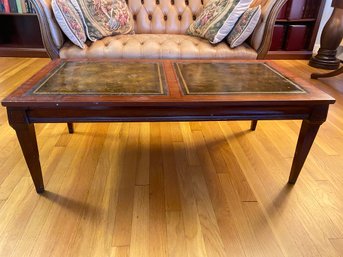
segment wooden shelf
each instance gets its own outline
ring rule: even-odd
[[[319,7],[316,18],[307,18],[291,20],[286,18],[284,19],[277,19],[275,24],[280,26],[282,25],[284,29],[283,39],[282,41],[284,42],[278,41],[282,38],[277,36],[274,39],[277,46],[283,49],[287,49],[287,39],[289,31],[289,26],[294,25],[305,25],[307,29],[306,35],[306,39],[304,44],[305,50],[293,51],[281,50],[273,51],[269,51],[266,58],[269,59],[309,59],[312,55],[312,53],[317,35],[321,19],[325,4],[325,0],[318,0]],[[287,17],[287,7],[282,13],[283,15],[279,17]],[[293,47],[288,49],[295,49]]]
[[[266,57],[266,59],[299,59],[310,59],[312,55],[312,51],[306,50],[301,50],[299,51],[269,51]]]
[[[36,14],[32,13],[0,13],[0,16],[36,16]]]
[[[0,56],[4,56],[9,57],[9,56],[18,57],[47,57],[47,54],[44,48],[39,25],[38,18],[36,14],[28,13],[0,13],[0,24],[6,24],[0,26]]]
[[[47,53],[45,49],[46,48],[30,48],[24,47],[26,48],[12,47],[4,47],[0,45],[0,56],[3,57],[45,57],[43,58],[48,57]]]
[[[282,19],[278,19],[277,18],[276,23],[301,23],[316,22],[316,18],[310,18],[306,19],[302,19],[294,20]]]

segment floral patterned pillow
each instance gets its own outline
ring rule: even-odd
[[[104,37],[119,34],[128,34],[133,32],[133,18],[131,13],[125,1],[126,0],[76,0],[79,4],[81,9],[86,27],[86,32],[89,39],[93,41],[100,39]]]
[[[202,12],[197,18],[190,26],[187,31],[187,34],[204,38],[210,41],[210,43],[214,44],[218,43],[224,39],[230,32],[241,15],[248,9],[250,4],[253,0],[210,0],[204,8]]]
[[[83,20],[81,16],[81,11],[76,1],[74,0],[52,0],[51,4],[53,12],[58,23],[64,33],[73,43],[81,48],[85,48],[85,43],[87,39],[85,30],[83,24]]]
[[[242,44],[253,32],[260,18],[261,14],[261,6],[256,6],[256,7],[248,9],[241,17],[236,24],[233,29],[228,36],[226,41],[231,46],[229,47],[234,48]]]

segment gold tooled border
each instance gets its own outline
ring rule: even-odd
[[[276,70],[265,63],[259,63],[257,64],[263,65],[270,69],[273,72],[281,77],[294,86],[297,90],[287,91],[264,92],[262,92],[242,91],[238,92],[190,92],[189,88],[183,75],[180,67],[179,64],[186,64],[182,62],[174,62],[173,64],[173,68],[177,68],[176,72],[177,76],[178,83],[181,88],[184,95],[221,95],[242,94],[302,94],[307,93],[307,91]],[[213,64],[213,62],[203,62],[201,63],[196,63],[199,64]],[[243,63],[246,64],[251,65],[256,64],[256,63]],[[232,64],[242,64],[242,62],[238,63],[229,63]],[[194,63],[185,63],[188,64],[196,64]],[[229,64],[227,63],[221,62],[223,63],[221,64]],[[220,64],[220,62],[219,62],[215,64]],[[180,79],[181,81],[183,83],[180,83]]]

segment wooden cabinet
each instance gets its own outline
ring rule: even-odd
[[[312,52],[314,47],[321,19],[325,4],[325,0],[289,0],[281,11],[274,27],[274,34],[271,48],[267,56],[268,59],[308,59],[312,56]],[[308,15],[308,11],[307,8],[312,8],[312,14]],[[302,35],[302,34],[304,34],[304,39]]]
[[[18,14],[20,13],[0,13],[0,56],[9,56],[32,57],[48,57],[46,52],[42,40],[37,15],[30,13]]]

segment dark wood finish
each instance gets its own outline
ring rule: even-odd
[[[0,24],[2,24],[0,27],[0,56],[10,56],[33,57],[48,57],[44,47],[39,26],[38,17],[34,14],[11,14],[13,13],[6,14],[2,13],[0,16]]]
[[[328,111],[328,106],[336,101],[333,98],[314,87],[309,83],[281,68],[271,61],[267,62],[273,68],[302,87],[307,93],[257,94],[203,95],[183,95],[177,80],[172,60],[153,60],[163,64],[167,83],[169,95],[141,96],[87,95],[38,95],[27,93],[32,91],[34,86],[50,72],[56,68],[63,61],[57,60],[49,64],[4,100],[2,104],[7,107],[10,123],[19,133],[18,138],[24,146],[23,151],[27,151],[30,147],[24,145],[29,144],[36,140],[33,132],[28,132],[28,124],[34,123],[59,122],[88,122],[143,121],[200,121],[231,120],[253,120],[252,129],[254,129],[257,120],[273,120],[296,119],[307,121],[311,124],[320,124],[324,122]],[[314,140],[314,136],[307,135],[306,131],[313,131],[307,128],[299,135],[298,149],[304,149],[296,152],[295,161],[291,174],[299,174],[304,161],[309,149],[309,141]],[[37,191],[41,191],[40,178],[37,182],[36,173],[42,173],[37,163],[38,158],[27,158],[32,176],[38,186]],[[151,60],[127,60],[127,62],[151,62]],[[236,63],[239,61],[227,61],[231,63]],[[207,61],[191,61],[195,62],[209,62]],[[215,63],[224,61],[211,61]],[[25,142],[23,134],[27,138]],[[249,61],[257,63],[259,61]]]
[[[310,59],[312,55],[312,51],[285,51],[279,50],[281,51],[269,51],[266,57],[266,59],[283,60],[283,59],[296,60],[301,60],[305,59],[306,60]]]
[[[69,134],[73,134],[74,132],[74,127],[73,123],[67,123],[68,129]]]
[[[8,115],[9,123],[15,131],[28,167],[35,186],[37,193],[41,193],[44,192],[44,186],[41,168],[40,164],[39,155],[34,124],[30,123],[29,118],[25,110],[19,109],[12,109],[8,111]]]
[[[343,10],[342,6],[343,4],[343,0],[336,0],[338,1],[333,1],[332,6],[334,7],[334,11],[324,27],[323,31],[321,35],[320,48],[317,55],[311,58],[309,65],[313,67],[325,69],[332,70],[338,69],[340,64],[340,60],[336,58],[337,50],[342,40],[343,36]]]
[[[320,126],[320,124],[313,124],[308,121],[303,121],[302,124],[300,134],[299,136],[294,159],[292,164],[291,171],[289,178],[289,183],[291,184],[295,184],[302,168],[316,136]]]
[[[253,131],[255,131],[257,126],[258,121],[257,120],[253,120],[251,121],[251,125],[250,129]]]
[[[3,57],[31,57],[44,58],[48,57],[46,50],[43,48],[24,48],[20,46],[18,47],[13,46],[15,45],[11,45],[11,47],[0,47],[0,56]]]
[[[297,179],[306,159],[311,148],[320,126],[325,122],[327,115],[327,109],[321,107],[317,109],[315,108],[311,116],[308,120],[303,120],[297,144],[293,162],[289,179],[289,183],[294,184],[296,183]]]
[[[312,79],[325,78],[337,76],[343,73],[343,66],[338,69],[334,71],[326,73],[315,73],[311,74],[311,77]]]
[[[310,33],[308,33],[308,42],[305,50],[293,51],[287,51],[283,50],[279,51],[269,51],[267,55],[267,59],[309,59],[312,57],[312,53],[315,43],[320,24],[325,5],[325,0],[321,0],[321,1],[317,15],[315,18],[306,18],[293,20],[285,19],[277,19],[275,24],[280,24],[288,26],[289,25],[297,25],[304,24],[310,28]]]
[[[271,10],[270,14],[267,19],[262,41],[261,45],[257,51],[258,54],[257,59],[262,60],[260,59],[265,59],[266,56],[268,52],[272,42],[273,28],[274,25],[279,12],[283,6],[287,1],[288,0],[278,0],[280,1],[276,1],[276,2]]]

